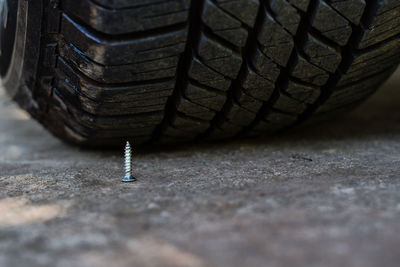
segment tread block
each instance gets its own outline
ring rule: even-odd
[[[209,108],[210,110],[219,111],[221,110],[226,100],[226,95],[218,92],[211,91],[189,83],[184,93],[186,97],[192,101],[194,103],[201,105],[201,106]]]
[[[334,73],[338,67],[341,62],[342,58],[340,52],[330,46],[325,44],[314,37],[309,33],[307,39],[304,45],[304,52],[309,58],[311,63],[327,71]]]
[[[361,40],[358,47],[361,48],[365,48],[367,47],[383,41],[400,33],[400,5],[398,0],[379,0],[376,14],[375,18],[372,22],[364,32]]]
[[[60,94],[57,89],[54,89],[53,99],[62,110],[62,116],[68,116],[67,120],[71,125],[72,128],[80,127],[88,130],[92,132],[99,130],[99,131],[117,129],[121,130],[141,128],[151,126],[155,126],[162,121],[164,112],[158,112],[146,113],[128,116],[95,116],[80,109],[71,103],[69,99]],[[77,125],[72,127],[72,123]]]
[[[81,133],[76,132],[76,130],[71,128],[66,122],[63,126],[63,129],[64,131],[67,135],[69,140],[76,143],[81,144],[87,143],[88,139],[89,140],[88,136],[85,136]]]
[[[274,61],[278,64],[282,66],[286,66],[290,56],[294,47],[294,41],[292,36],[284,29],[264,10],[264,20],[261,26],[261,28],[258,34],[257,39],[262,48],[263,53]]]
[[[143,101],[138,101],[131,103],[123,105],[113,105],[109,103],[104,105],[99,105],[97,102],[92,105],[85,103],[85,107],[84,110],[92,114],[97,115],[111,116],[124,115],[133,115],[147,113],[151,112],[162,111],[165,109],[167,98],[161,98],[157,100],[152,99],[150,104],[146,106],[134,105],[138,103],[142,105],[144,104]]]
[[[211,68],[216,71],[224,75],[233,79],[236,78],[241,66],[242,58],[236,54],[230,49],[220,44],[216,41],[211,39],[204,34],[202,34],[198,46],[198,54],[202,60],[203,63]]]
[[[312,26],[321,32],[321,34],[325,36],[338,44],[342,46],[346,44],[349,38],[352,33],[352,29],[350,23],[326,3],[322,1],[318,1],[319,3]]]
[[[219,73],[211,69],[205,65],[196,58],[193,58],[189,68],[189,78],[191,78],[195,80],[200,83],[210,87],[215,88],[222,91],[226,91],[230,88],[231,80],[225,77]]]
[[[62,2],[62,8],[68,14],[72,14],[77,17],[86,24],[97,31],[109,34],[124,34],[134,32],[139,32],[156,29],[162,27],[172,26],[179,24],[186,23],[188,16],[190,0],[174,0],[168,1],[150,0],[138,0],[126,2],[127,1],[115,1],[109,2],[105,5],[95,3],[101,1],[85,0],[76,1],[74,0],[66,0]]]
[[[252,65],[259,75],[272,82],[275,82],[278,77],[280,73],[280,69],[279,69],[278,65],[269,58],[262,53],[259,49],[256,49],[253,56],[252,57],[251,61]]]
[[[307,12],[308,7],[310,2],[310,0],[288,0],[288,2],[295,6],[304,12]]]
[[[69,109],[64,99],[60,94],[56,88],[53,88],[53,93],[51,94],[51,98],[56,104],[57,108],[61,109],[63,112],[64,113],[68,113]]]
[[[328,73],[317,67],[311,64],[305,59],[301,56],[298,56],[297,59],[298,59],[294,66],[292,72],[291,70],[291,75],[302,80],[302,81],[306,82],[320,86],[324,85],[327,81],[329,77]]]
[[[246,75],[243,79],[242,87],[243,87],[245,92],[253,97],[262,101],[268,101],[272,95],[272,94],[275,89],[275,84],[257,74],[249,68],[246,74]]]
[[[42,76],[40,80],[40,87],[43,91],[43,92],[46,97],[51,97],[53,88],[54,80],[55,80],[53,76]]]
[[[353,23],[357,25],[359,24],[365,8],[366,4],[364,0],[349,0],[345,1],[341,0],[331,0],[331,6],[341,14]]]
[[[209,123],[205,121],[199,120],[197,120],[194,118],[185,117],[177,113],[171,121],[171,125],[176,128],[183,131],[195,133],[203,132],[207,130],[209,126]]]
[[[278,98],[274,104],[273,103],[273,108],[280,111],[287,113],[296,114],[301,114],[306,110],[307,106],[306,104],[298,101],[283,94],[280,94]]]
[[[148,94],[143,97],[134,99],[130,101],[120,102],[97,102],[81,94],[77,94],[74,85],[66,81],[59,81],[57,84],[57,90],[62,96],[71,100],[71,103],[73,103],[84,110],[84,111],[94,115],[114,116],[117,115],[129,115],[145,113],[157,111],[164,111],[168,97],[163,97],[149,98]]]
[[[118,40],[94,33],[78,24],[65,14],[62,16],[62,25],[61,32],[66,42],[71,43],[88,58],[97,63],[105,65],[119,65],[133,63],[147,62],[179,55],[184,51],[187,37],[187,27],[179,29],[175,29],[171,31],[152,36],[148,36],[141,38],[135,38]]]
[[[175,86],[175,81],[172,79],[161,82],[156,82],[148,84],[133,85],[129,86],[108,86],[104,84],[95,84],[85,78],[77,73],[62,59],[58,58],[57,66],[56,70],[59,78],[63,82],[69,83],[71,87],[74,87],[75,91],[95,101],[104,102],[128,102],[135,99],[146,98],[154,98],[170,96]]]
[[[73,141],[78,141],[78,143],[84,143],[84,142],[89,140],[89,135],[90,137],[93,133],[93,131],[89,131],[91,130],[85,128],[73,121],[65,121],[63,126],[63,130],[67,132],[69,135],[70,133],[69,138],[78,139]]]
[[[266,120],[260,120],[254,128],[247,134],[250,135],[259,135],[267,133],[274,133],[280,130],[283,128],[293,124],[297,119],[297,117],[295,116],[282,113],[275,111],[271,110],[267,115],[265,119]]]
[[[47,67],[55,67],[57,62],[57,57],[56,53],[58,45],[57,43],[51,43],[47,44],[45,49],[43,61],[43,65]]]
[[[249,111],[257,113],[259,111],[263,104],[263,102],[252,97],[246,94],[240,90],[236,95],[235,98],[239,105],[243,108]]]
[[[256,113],[248,111],[237,104],[232,102],[232,106],[229,112],[226,116],[231,123],[242,126],[247,126],[249,122],[253,121],[256,117]]]
[[[202,15],[202,20],[214,33],[227,41],[239,47],[243,47],[247,38],[248,32],[242,26],[242,22],[233,17],[215,5],[210,0],[206,0],[204,4],[204,9]]]
[[[216,112],[209,109],[194,103],[184,98],[180,98],[176,106],[177,111],[182,113],[188,116],[194,117],[200,119],[206,119],[210,120],[215,116]]]
[[[228,0],[230,1],[222,0],[217,0],[218,6],[219,6],[228,13],[233,15],[234,17],[239,19],[240,21],[248,26],[252,27],[254,25],[259,7],[260,3],[256,0]]]
[[[309,86],[310,85],[303,85],[290,80],[289,80],[288,84],[285,90],[285,94],[286,93],[292,98],[300,102],[308,104],[312,104],[317,100],[320,95],[320,91],[318,88]]]
[[[91,129],[96,130],[106,130],[118,128],[119,130],[134,129],[146,127],[151,126],[155,126],[161,123],[163,116],[163,112],[159,112],[155,113],[147,113],[131,116],[125,116],[115,117],[111,116],[107,117],[93,117],[88,114],[82,115],[82,113],[76,113],[74,117],[79,123]]]
[[[91,79],[103,83],[123,83],[137,81],[142,81],[174,77],[176,73],[176,68],[179,60],[179,56],[174,56],[162,59],[159,59],[142,63],[138,63],[116,66],[102,65],[94,62],[88,58],[77,48],[73,44],[63,45],[60,49],[60,55],[81,72]]]
[[[275,19],[286,29],[293,35],[295,35],[301,19],[300,15],[296,9],[290,3],[285,0],[271,0],[270,2],[270,6],[275,15]]]

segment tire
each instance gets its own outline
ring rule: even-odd
[[[16,27],[11,62],[1,64],[8,67],[1,74],[7,91],[18,103],[55,135],[68,142],[88,146],[116,146],[128,140],[136,144],[164,143],[197,140],[212,140],[240,136],[254,136],[281,131],[311,118],[318,118],[348,110],[372,94],[394,71],[400,60],[400,0],[268,0],[163,0],[63,0],[27,1],[7,0],[9,7],[19,9],[14,27],[7,24],[4,28]],[[17,14],[16,10],[8,10],[9,14]]]

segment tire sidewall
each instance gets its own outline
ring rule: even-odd
[[[0,0],[0,77],[4,75],[7,71],[12,56],[13,46],[15,39],[17,13],[18,0]]]
[[[1,79],[1,83],[5,88],[9,95],[25,108],[27,107],[20,100],[24,98],[31,97],[36,82],[37,68],[39,59],[40,49],[41,24],[42,10],[42,1],[27,1],[19,0],[17,6],[15,36],[11,58],[8,68],[5,74]]]

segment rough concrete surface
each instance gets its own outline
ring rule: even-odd
[[[134,160],[136,183],[124,184],[120,182],[123,172],[122,151],[86,151],[66,145],[54,138],[15,106],[2,91],[0,101],[0,266],[308,266],[399,266],[400,255],[400,70],[370,100],[343,118],[312,127],[306,127],[277,137],[217,144],[183,146],[135,151]]]

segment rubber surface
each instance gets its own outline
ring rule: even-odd
[[[0,3],[0,63],[1,61],[0,68],[0,76],[5,75],[6,70],[9,67],[12,55],[13,48],[15,37],[16,28],[17,6],[17,0],[2,0]]]
[[[128,138],[133,144],[176,142],[195,140],[211,140],[239,136],[253,136],[280,131],[312,117],[317,118],[351,108],[370,95],[387,79],[400,61],[400,0],[369,1],[359,0],[271,0],[267,1],[247,0],[135,0],[80,0],[54,0],[44,3],[40,60],[33,97],[39,107],[32,114],[56,135],[67,141],[84,145],[101,146],[123,144]]]

